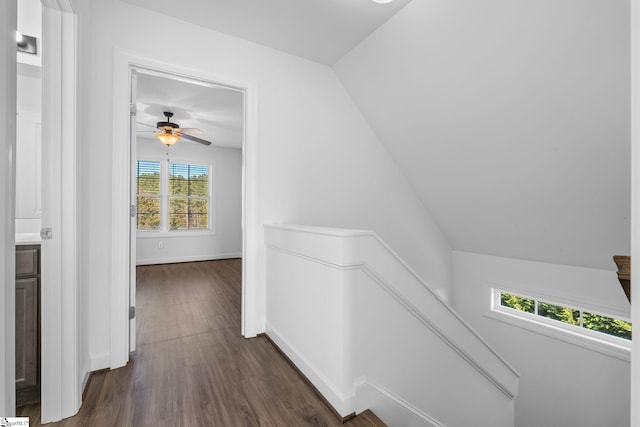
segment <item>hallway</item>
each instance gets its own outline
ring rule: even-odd
[[[50,426],[303,426],[340,426],[340,422],[310,387],[264,336],[246,340],[240,336],[241,287],[241,259],[188,263],[137,267],[137,347],[127,367],[95,374],[87,388],[83,405],[78,415]],[[39,426],[39,406],[19,408],[19,414],[31,417],[31,426]],[[352,426],[376,425],[360,415],[346,424]]]

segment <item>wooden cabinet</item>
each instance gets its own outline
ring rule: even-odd
[[[20,405],[40,401],[40,245],[18,245],[16,249],[16,349],[16,404]]]

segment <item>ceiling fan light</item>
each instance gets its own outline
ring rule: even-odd
[[[164,131],[166,132],[160,132],[156,133],[156,137],[165,145],[168,147],[171,146],[177,142],[180,138],[180,136],[175,134],[172,132]]]

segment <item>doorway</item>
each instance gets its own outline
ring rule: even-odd
[[[132,132],[131,137],[131,196],[132,216],[130,234],[131,261],[130,292],[130,307],[136,307],[136,266],[237,258],[242,258],[242,158],[244,138],[244,90],[200,80],[195,80],[133,66],[131,73]],[[136,349],[136,316],[130,323],[130,352]],[[171,137],[166,146],[157,135],[164,137],[168,135],[180,138],[175,143]]]
[[[109,367],[113,369],[126,365],[129,359],[130,333],[135,325],[129,318],[131,303],[135,303],[135,296],[130,285],[132,272],[135,268],[134,245],[131,232],[133,219],[130,215],[132,188],[132,179],[135,175],[132,165],[131,141],[136,130],[134,117],[131,113],[135,106],[131,99],[133,74],[139,72],[170,77],[174,80],[186,82],[196,85],[222,87],[243,93],[242,198],[241,219],[242,248],[242,322],[241,334],[245,337],[253,337],[264,328],[260,326],[257,310],[259,294],[258,285],[258,258],[259,236],[257,196],[257,115],[256,82],[218,76],[209,72],[168,63],[162,60],[139,56],[130,52],[117,50],[114,59],[113,164],[112,176],[111,311],[110,340],[111,346]]]

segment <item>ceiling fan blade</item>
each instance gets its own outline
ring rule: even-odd
[[[187,134],[194,135],[202,135],[204,132],[201,130],[197,128],[180,128],[182,132]]]
[[[181,136],[182,137],[189,140],[205,145],[211,145],[211,142],[194,136],[184,133],[182,133]]]

